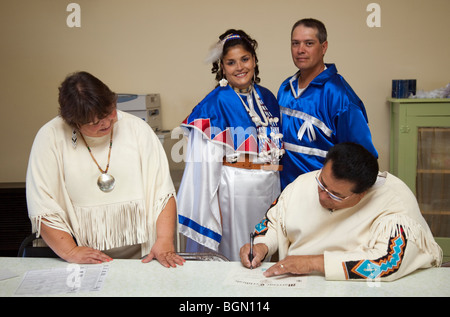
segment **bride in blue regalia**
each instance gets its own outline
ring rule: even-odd
[[[219,37],[219,41],[210,51],[210,61],[213,65],[212,70],[219,84],[195,107],[181,125],[188,137],[187,149],[185,155],[186,164],[177,199],[179,218],[179,231],[187,237],[186,252],[218,252],[233,261],[239,261],[239,248],[249,241],[249,235],[270,206],[280,193],[279,161],[284,151],[279,125],[280,112],[276,98],[269,90],[259,85],[258,68],[258,60],[256,54],[257,42],[251,38],[242,30],[229,30]]]

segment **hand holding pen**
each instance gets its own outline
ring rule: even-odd
[[[268,247],[264,244],[260,243],[258,244],[254,244],[254,236],[252,233],[250,236],[250,243],[245,244],[240,250],[240,255],[241,263],[246,267],[251,269],[259,267],[266,256],[268,252]]]

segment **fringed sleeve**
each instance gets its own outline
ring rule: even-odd
[[[26,192],[28,212],[32,227],[32,232],[40,236],[41,226],[43,222],[52,228],[67,232],[72,235],[74,234],[68,216],[65,211],[70,203],[70,199],[65,191],[64,180],[64,176],[61,168],[62,162],[62,156],[58,149],[58,145],[55,136],[55,126],[62,127],[60,119],[55,118],[40,129],[35,138],[30,154],[26,178]]]
[[[440,266],[442,259],[442,251],[435,241],[429,229],[407,215],[397,214],[389,214],[381,217],[375,221],[370,230],[370,239],[367,244],[353,251],[325,252],[325,271],[327,280],[343,280],[347,279],[393,281],[421,268],[428,268],[432,266]]]

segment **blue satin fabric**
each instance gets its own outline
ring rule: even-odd
[[[236,93],[229,85],[223,87],[218,87],[211,92],[194,108],[189,116],[183,121],[182,126],[190,128],[194,127],[200,129],[206,137],[214,141],[226,144],[236,151],[243,153],[258,154],[257,149],[246,147],[243,151],[243,144],[252,135],[256,143],[258,141],[256,127]],[[275,117],[280,118],[279,106],[275,96],[267,89],[258,85],[253,85],[263,102],[274,118]],[[223,132],[229,129],[232,140],[225,141]],[[256,113],[261,116],[258,107],[255,106]],[[267,136],[270,136],[270,129],[266,129]],[[243,98],[244,102],[248,102]]]
[[[322,150],[325,154],[334,144],[345,142],[354,142],[363,145],[374,155],[378,158],[378,154],[373,144],[366,111],[363,103],[344,79],[338,72],[334,64],[326,64],[327,69],[317,76],[303,92],[300,97],[296,99],[291,90],[290,81],[292,77],[285,80],[280,87],[277,98],[281,108],[282,116],[282,132],[284,142],[304,147],[306,151],[314,149]],[[302,174],[319,169],[323,166],[324,156],[320,155],[300,153],[292,150],[285,144],[286,152],[282,159],[283,170],[280,174],[282,189]],[[330,131],[330,136],[313,124],[316,140],[311,140],[306,132],[300,141],[298,137],[298,132],[305,120],[289,114],[291,110],[307,114],[321,121]],[[291,83],[296,90],[298,86],[298,78]]]

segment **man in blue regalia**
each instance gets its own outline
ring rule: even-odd
[[[280,173],[282,190],[300,175],[304,173],[322,168],[325,156],[330,148],[337,143],[348,142],[354,142],[362,145],[378,158],[378,154],[373,144],[366,111],[363,103],[344,79],[338,72],[335,64],[324,64],[324,56],[328,47],[326,28],[322,22],[314,19],[302,19],[294,24],[291,34],[291,52],[294,63],[299,70],[295,75],[286,79],[281,85],[277,96],[280,107],[285,153],[282,159],[283,169]]]

